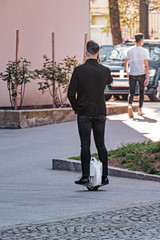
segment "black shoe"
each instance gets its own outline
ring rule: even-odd
[[[102,185],[105,185],[109,184],[109,180],[107,176],[102,176]]]
[[[81,177],[79,180],[75,181],[75,184],[86,185],[90,184],[89,183],[89,178],[87,177]]]

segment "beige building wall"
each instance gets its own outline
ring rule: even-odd
[[[68,55],[71,56],[76,55],[79,62],[82,62],[84,50],[84,35],[90,31],[90,17],[89,0],[0,0],[0,27],[1,31],[0,38],[0,72],[4,71],[6,64],[9,60],[15,60],[16,30],[20,30],[20,56],[30,60],[32,64],[32,69],[41,68],[43,60],[42,57],[45,53],[51,59],[51,36],[52,32],[55,32],[55,57],[56,61],[63,59]],[[35,81],[27,84],[25,96],[23,105],[34,105],[51,104],[52,100],[48,92],[43,95],[37,90],[38,86]],[[0,106],[10,106],[9,98],[6,83],[0,79]]]

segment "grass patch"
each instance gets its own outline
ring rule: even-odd
[[[136,143],[124,145],[115,150],[112,150],[108,152],[108,156],[109,166],[111,166],[123,168],[135,171],[140,171],[145,173],[152,174],[160,175],[160,141],[158,142],[154,142],[150,141],[148,142]],[[79,155],[78,157],[72,157],[68,159],[73,159],[80,160],[80,159]],[[99,154],[95,153],[91,155],[97,158],[98,158],[98,155]]]

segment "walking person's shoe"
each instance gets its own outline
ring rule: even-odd
[[[128,114],[129,118],[133,118],[134,116],[132,106],[129,105],[128,108]]]
[[[75,181],[75,184],[86,185],[90,184],[89,183],[89,177],[85,176],[81,177],[79,180]]]
[[[107,176],[102,176],[102,185],[108,185],[109,184],[109,180]]]
[[[143,116],[145,114],[143,113],[141,108],[138,108],[138,116]]]

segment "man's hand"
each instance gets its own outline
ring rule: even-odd
[[[98,63],[101,64],[102,64],[102,58],[101,60],[100,56],[98,56]]]
[[[146,80],[145,78],[144,85],[145,86],[147,86],[149,82],[149,81],[148,77]]]

